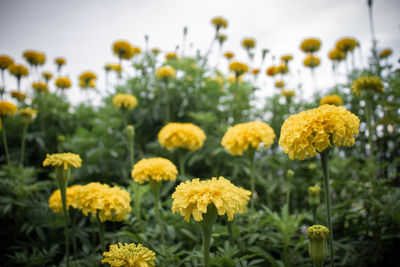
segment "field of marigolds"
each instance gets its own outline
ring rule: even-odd
[[[241,43],[248,60],[236,60],[234,51],[225,50],[227,20],[223,17],[213,17],[209,27],[215,34],[207,53],[185,56],[185,50],[165,51],[160,48],[141,48],[126,40],[117,40],[109,45],[116,62],[104,65],[104,72],[82,71],[78,79],[67,76],[68,58],[47,58],[45,52],[30,50],[21,51],[26,62],[15,62],[12,55],[0,54],[1,85],[0,120],[0,172],[1,266],[183,266],[249,267],[255,266],[400,266],[400,228],[400,72],[391,48],[379,47],[374,35],[368,62],[354,65],[361,45],[356,38],[339,36],[336,43],[326,43],[318,37],[306,36],[293,45],[293,50],[302,51],[304,73],[318,80],[318,68],[322,60],[331,64],[333,77],[340,68],[346,77],[325,90],[314,89],[312,97],[301,97],[300,87],[293,90],[284,85],[293,77],[293,55],[289,52],[271,62],[265,59],[270,51],[257,46],[256,38],[244,38]],[[67,97],[72,84],[88,92],[102,92],[99,104],[94,104],[90,95],[78,104],[70,103]],[[274,95],[261,99],[255,96],[262,89],[256,81],[262,75],[275,83]],[[224,70],[218,70],[207,61],[209,53],[219,49]],[[322,45],[333,48],[328,55],[319,53]],[[98,84],[98,75],[105,75],[106,84]],[[134,74],[126,76],[125,69]]]

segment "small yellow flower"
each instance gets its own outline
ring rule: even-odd
[[[162,128],[158,134],[158,140],[161,146],[169,150],[178,148],[182,148],[187,149],[193,152],[199,149],[203,146],[206,136],[203,130],[197,126],[191,123],[169,123]]]
[[[67,77],[59,77],[55,80],[55,84],[58,88],[62,89],[66,89],[70,88],[72,84],[69,78]]]
[[[94,72],[90,71],[84,71],[86,72],[82,72],[79,76],[79,80],[83,81],[87,86],[86,86],[87,88],[89,84],[92,80],[96,80],[97,79],[97,75]]]
[[[135,182],[142,184],[147,181],[152,180],[157,182],[166,181],[172,181],[176,180],[176,178],[178,171],[176,167],[172,162],[167,159],[163,158],[151,158],[147,159],[143,159],[138,162],[134,165],[132,170],[131,175]]]
[[[9,72],[16,77],[19,78],[26,76],[28,76],[29,72],[28,67],[27,69],[24,65],[18,64],[13,64],[15,63],[11,64],[8,67]]]
[[[26,99],[26,95],[24,93],[17,91],[11,91],[10,93],[13,98],[17,99],[17,100],[22,102]]]
[[[43,162],[43,167],[49,166],[58,167],[63,167],[64,170],[68,170],[71,166],[76,168],[80,168],[81,166],[82,161],[79,155],[77,154],[72,153],[68,152],[68,153],[47,154],[45,159]]]
[[[176,72],[174,68],[168,65],[161,67],[157,69],[156,73],[156,77],[162,79],[175,78],[176,74]]]
[[[285,82],[283,80],[279,80],[275,82],[275,87],[280,88],[284,88],[285,86]]]
[[[275,66],[269,66],[271,67],[267,68],[266,73],[267,75],[272,77],[279,73],[279,69]]]
[[[36,82],[32,83],[32,88],[36,91],[40,92],[44,92],[48,93],[49,91],[47,84],[43,82]]]
[[[14,60],[10,57],[6,55],[0,55],[0,70],[3,70],[8,68],[9,66],[10,65],[14,63]]]
[[[133,56],[138,55],[136,54],[141,54],[141,52],[142,52],[140,47],[136,46],[132,46],[132,52]]]
[[[391,54],[392,56],[392,51],[393,53],[392,49],[388,48],[383,50],[379,53],[379,57],[382,59],[389,57]]]
[[[282,55],[281,57],[281,61],[285,62],[286,64],[290,61],[293,60],[293,56],[290,54],[285,54],[287,55]]]
[[[248,65],[244,63],[237,61],[232,61],[229,66],[229,70],[232,72],[234,72],[236,76],[239,76],[247,72],[248,72]]]
[[[222,17],[218,16],[219,17],[214,17],[211,21],[212,25],[214,25],[215,26],[217,31],[219,31],[220,28],[227,28],[228,24],[227,20]]]
[[[115,108],[120,108],[131,110],[134,109],[137,105],[137,100],[135,96],[128,94],[118,94],[114,96],[112,101]]]
[[[129,42],[121,40],[120,40],[113,43],[113,50],[114,54],[120,58],[120,59],[124,59],[128,60],[132,58],[134,56],[132,46]]]
[[[308,54],[304,60],[303,64],[305,64],[303,65],[312,69],[320,65],[320,59],[318,57],[311,54]]]
[[[30,107],[26,108],[23,108],[18,110],[19,113],[25,120],[30,121],[33,119],[38,112],[38,110],[30,108]]]
[[[79,87],[84,88],[82,89],[91,88],[95,88],[96,86],[95,80],[90,80],[87,82],[86,82],[83,80],[79,80]]]
[[[53,74],[52,73],[47,71],[43,71],[42,73],[42,77],[47,81],[49,81],[53,76]]]
[[[66,198],[67,210],[71,207],[75,209],[77,209],[79,205],[79,198],[80,200],[82,186],[80,185],[73,185],[73,186],[66,188]],[[49,208],[56,214],[61,214],[63,213],[62,204],[61,194],[59,189],[58,189],[53,192],[48,201],[49,203]]]
[[[158,48],[152,48],[151,51],[154,55],[158,55],[160,53],[160,49]]]
[[[341,39],[336,42],[336,48],[341,51],[345,53],[350,52],[351,52],[359,45],[356,39],[348,37],[346,37]]]
[[[246,49],[247,50],[249,50],[255,48],[256,44],[256,42],[254,38],[246,38],[242,40],[242,47]]]
[[[32,50],[28,50],[23,53],[23,56],[29,64],[35,66],[44,64],[46,60],[46,57],[44,53]]]
[[[289,71],[288,67],[286,63],[282,63],[276,67],[276,71],[281,74],[284,75],[282,74],[287,74]]]
[[[311,53],[316,52],[320,49],[321,43],[322,42],[318,39],[314,38],[309,38],[304,40],[303,40],[300,46],[300,48],[303,52],[307,53]]]
[[[234,53],[230,51],[228,51],[224,53],[224,57],[229,60],[233,58],[234,57]]]
[[[154,261],[156,258],[155,253],[151,250],[147,248],[140,244],[137,245],[133,243],[129,244],[125,243],[123,246],[120,242],[118,245],[110,245],[109,252],[103,252],[104,259],[102,261],[103,264],[106,263],[110,264],[111,267],[154,267],[155,265]]]
[[[222,44],[227,40],[227,36],[224,34],[220,34],[217,36],[217,40],[218,40],[220,44]]]
[[[342,98],[338,95],[334,94],[332,95],[328,95],[323,97],[320,101],[320,105],[330,104],[331,105],[338,105],[336,106],[342,105]]]
[[[256,76],[260,73],[260,69],[259,68],[255,68],[253,69],[252,70],[252,74]]]
[[[344,60],[346,57],[346,53],[340,50],[335,47],[336,48],[334,48],[329,52],[328,56],[330,60],[335,61],[339,61],[337,62]]]
[[[56,57],[54,61],[56,65],[58,65],[60,67],[66,64],[66,59],[62,57]]]
[[[384,86],[383,83],[379,77],[371,76],[365,76],[357,79],[353,81],[352,86],[352,92],[358,96],[359,96],[361,92],[372,92],[374,91],[379,93],[383,93]]]
[[[286,90],[282,89],[281,91],[281,95],[287,98],[290,98],[295,96],[295,91],[293,90]]]
[[[174,52],[170,52],[166,53],[166,57],[165,55],[167,61],[172,60],[176,60],[178,57],[176,53]]]
[[[17,110],[17,106],[12,103],[5,101],[0,101],[0,116],[2,117],[8,115],[13,115],[15,114]]]

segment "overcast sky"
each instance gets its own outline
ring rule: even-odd
[[[79,73],[84,70],[94,70],[99,76],[98,86],[99,90],[104,90],[104,63],[117,61],[111,50],[111,44],[118,39],[125,39],[136,45],[144,48],[144,35],[150,35],[150,47],[158,47],[163,51],[173,51],[177,45],[181,44],[183,27],[188,26],[188,43],[194,43],[193,55],[197,48],[204,53],[207,49],[214,34],[214,30],[210,23],[211,18],[219,15],[225,17],[229,22],[229,27],[223,32],[229,35],[223,49],[235,51],[238,60],[247,61],[246,53],[239,45],[243,37],[254,37],[257,41],[256,57],[258,61],[261,49],[266,48],[272,50],[265,64],[272,65],[272,55],[280,56],[285,53],[292,53],[295,58],[291,65],[291,74],[286,83],[294,88],[298,82],[303,82],[306,94],[311,94],[313,89],[309,71],[301,66],[304,55],[299,49],[300,41],[306,37],[314,36],[322,39],[322,47],[318,54],[322,61],[321,65],[316,71],[318,89],[323,91],[333,84],[331,64],[326,55],[337,39],[344,36],[351,36],[360,41],[363,55],[362,61],[357,51],[356,63],[366,65],[371,45],[371,37],[366,0],[337,0],[333,1],[311,0],[283,0],[279,1],[265,0],[249,0],[245,1],[233,0],[179,0],[158,1],[154,0],[140,1],[73,0],[63,1],[1,0],[0,5],[0,54],[10,55],[19,63],[25,63],[21,55],[25,49],[36,49],[46,53],[47,59],[44,69],[55,72],[54,57],[63,56],[68,60],[64,72],[72,79],[74,87],[68,94],[72,102],[79,102],[81,92],[76,86]],[[400,56],[400,0],[379,0],[374,2],[374,19],[379,48],[391,47],[394,51],[391,61],[398,66],[397,60]],[[271,95],[274,91],[271,79],[266,77],[264,67],[258,82],[263,95]],[[7,76],[8,89],[15,89],[15,79]],[[220,69],[226,71],[226,61],[220,60]],[[210,65],[215,66],[216,47]],[[28,78],[23,82],[24,87],[28,86]]]

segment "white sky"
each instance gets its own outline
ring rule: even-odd
[[[294,88],[298,82],[302,82],[306,95],[310,95],[314,88],[309,70],[302,67],[303,54],[298,48],[301,40],[314,35],[322,40],[322,48],[318,53],[323,63],[316,71],[318,88],[324,90],[333,85],[331,64],[326,55],[339,37],[352,36],[360,41],[363,55],[363,64],[366,65],[371,45],[371,37],[368,16],[367,0],[337,0],[333,1],[313,0],[283,0],[279,1],[265,0],[201,0],[136,1],[76,0],[69,1],[41,0],[36,1],[26,0],[1,0],[0,5],[0,54],[10,55],[19,63],[26,64],[21,55],[25,49],[36,49],[46,53],[47,61],[43,69],[55,72],[54,57],[61,56],[68,58],[64,71],[72,80],[74,88],[68,92],[69,98],[75,103],[81,101],[81,92],[76,86],[79,73],[85,70],[93,70],[99,75],[98,88],[104,92],[104,72],[103,67],[106,62],[117,62],[111,51],[111,44],[118,39],[125,39],[144,49],[144,35],[150,35],[150,47],[159,47],[163,51],[173,51],[177,45],[181,44],[183,27],[188,26],[188,43],[194,43],[193,55],[197,48],[204,53],[207,49],[214,34],[214,29],[210,24],[210,20],[217,15],[225,17],[229,23],[228,29],[223,32],[229,36],[223,50],[231,50],[235,52],[238,60],[247,61],[246,52],[239,46],[243,37],[253,37],[257,40],[256,55],[257,61],[260,57],[261,49],[267,48],[271,51],[266,61],[266,65],[272,65],[271,55],[293,54],[295,59],[291,64],[291,75],[287,79],[288,89]],[[375,27],[379,48],[391,47],[394,51],[391,61],[398,67],[398,60],[400,56],[400,0],[375,0],[374,7]],[[274,92],[272,80],[265,76],[265,67],[257,80],[263,95],[269,95]],[[7,75],[8,89],[15,89],[15,79]],[[226,71],[226,61],[221,59],[220,70]],[[29,79],[24,79],[23,88],[27,88]],[[215,52],[211,59],[211,66],[215,65]],[[356,52],[356,63],[360,64],[360,56]],[[344,65],[340,71],[344,74]],[[218,51],[216,44],[213,51]]]

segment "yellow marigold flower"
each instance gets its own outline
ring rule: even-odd
[[[131,212],[131,208],[130,204],[131,200],[130,196],[128,192],[122,189],[117,186],[111,187],[109,185],[96,182],[92,182],[82,187],[81,192],[82,193],[80,198],[78,207],[86,217],[90,213],[98,216],[101,222],[108,221],[121,221],[126,220],[127,213]]]
[[[113,43],[113,50],[114,54],[118,56],[121,59],[125,59],[129,60],[130,59],[134,56],[132,46],[129,42],[122,40],[120,40]]]
[[[256,44],[256,42],[254,38],[246,38],[242,40],[242,44],[243,48],[245,48],[247,50],[254,48],[255,48]]]
[[[153,54],[158,55],[160,53],[160,49],[158,48],[152,48],[151,51]]]
[[[392,53],[393,52],[392,49],[388,48],[383,50],[379,53],[379,56],[381,59],[389,57]],[[1,66],[1,62],[0,64]]]
[[[134,55],[141,54],[141,52],[142,52],[140,47],[136,46],[132,46],[132,54]]]
[[[290,98],[295,96],[295,91],[293,90],[283,90],[282,88],[281,93],[281,95],[287,98]]]
[[[199,149],[203,146],[206,136],[202,129],[195,125],[191,123],[169,123],[162,128],[158,134],[158,140],[161,146],[169,150],[173,149],[180,148],[188,149],[193,152]]]
[[[323,97],[320,101],[320,105],[330,104],[331,105],[342,105],[342,98],[338,95],[334,94],[332,95],[328,95]]]
[[[276,136],[273,129],[266,123],[258,121],[253,121],[255,122],[241,123],[237,124],[229,128],[225,134],[222,139],[221,144],[225,149],[233,155],[242,155],[250,146],[257,149],[262,142],[265,149],[269,148],[273,143]]]
[[[24,93],[18,91],[14,91],[14,90],[10,92],[11,96],[19,101],[21,101],[21,102],[25,100],[26,96]]]
[[[69,78],[67,77],[59,77],[55,80],[55,84],[58,88],[65,89],[70,88],[72,84]]]
[[[285,86],[285,82],[283,80],[279,80],[275,82],[275,87],[280,88],[284,88]]]
[[[250,198],[251,192],[242,188],[237,187],[228,180],[221,176],[218,179],[214,177],[209,180],[201,181],[198,178],[193,180],[180,183],[176,188],[172,196],[173,200],[172,207],[172,212],[181,214],[188,223],[192,215],[195,221],[203,221],[203,214],[207,213],[207,206],[213,204],[216,208],[220,216],[227,214],[228,220],[232,221],[236,213],[244,213],[247,209],[247,205]]]
[[[224,57],[228,59],[228,60],[233,58],[234,57],[234,53],[229,51],[228,51],[224,53]]]
[[[275,66],[269,66],[271,67],[267,68],[266,73],[267,75],[272,77],[273,76],[274,76],[279,73],[279,69]]]
[[[310,53],[316,52],[320,49],[321,43],[322,42],[318,39],[314,38],[310,38],[303,40],[300,46],[300,48],[303,52]]]
[[[16,77],[19,78],[26,76],[28,76],[29,72],[28,68],[21,64],[13,64],[15,63],[11,64],[8,67],[9,72]]]
[[[161,79],[175,78],[176,74],[176,72],[174,68],[168,65],[164,66],[163,66],[157,69],[156,73],[156,77]]]
[[[97,79],[97,75],[94,72],[90,71],[84,71],[86,72],[82,72],[79,76],[79,80],[81,80],[85,82],[85,83],[89,83],[91,80],[95,80]]]
[[[345,59],[346,57],[346,53],[340,50],[335,47],[336,48],[331,49],[328,55],[329,59],[333,61],[341,61]]]
[[[119,64],[111,64],[111,70],[115,71],[117,73],[121,73],[122,71],[122,66]]]
[[[252,74],[254,75],[258,75],[260,73],[260,69],[259,68],[256,68],[252,69]]]
[[[30,65],[34,65],[35,66],[44,64],[46,60],[46,58],[45,54],[37,51],[32,50],[28,50],[23,53],[23,56]]]
[[[47,154],[45,159],[43,162],[43,167],[49,166],[58,167],[63,167],[64,170],[68,170],[70,166],[77,168],[80,168],[81,166],[82,161],[79,155],[77,154],[72,153],[68,152],[68,153]]]
[[[120,108],[131,110],[134,109],[137,105],[137,100],[135,96],[128,94],[118,94],[114,96],[112,101],[115,108]]]
[[[34,117],[38,112],[38,110],[30,108],[30,107],[26,108],[23,108],[18,110],[19,114],[24,117],[24,118],[28,120],[32,120]]]
[[[335,144],[335,146],[353,146],[355,143],[355,135],[358,135],[359,131],[358,129],[360,121],[358,117],[341,106],[323,105],[315,109],[300,112],[299,114],[293,115],[286,119],[281,129],[279,144],[288,155],[290,159],[298,159],[302,160],[313,157],[317,154],[321,152]],[[333,144],[329,141],[332,140]]]
[[[0,70],[3,70],[8,68],[8,66],[14,63],[14,60],[10,57],[6,55],[0,55]]]
[[[215,26],[217,31],[221,28],[227,28],[228,24],[227,20],[222,17],[218,16],[219,17],[214,17],[211,21],[212,25],[214,25]]]
[[[346,37],[341,39],[336,42],[336,48],[341,51],[345,53],[350,52],[352,52],[358,45],[358,43],[356,39],[348,37]]]
[[[12,103],[5,101],[0,101],[0,116],[13,115],[15,114],[17,110],[17,106]]]
[[[321,239],[325,239],[328,237],[329,231],[327,227],[320,225],[314,225],[310,227],[309,227],[307,231],[307,233],[310,239],[315,240]]]
[[[239,76],[247,72],[248,72],[248,65],[244,63],[237,61],[232,61],[229,66],[229,70],[232,72],[234,72],[236,76]]]
[[[353,81],[352,86],[352,92],[358,96],[359,96],[361,92],[365,91],[366,92],[370,92],[374,91],[379,93],[383,93],[384,86],[383,83],[379,77],[371,76],[365,76],[357,79]]]
[[[110,245],[110,249],[109,252],[103,252],[104,259],[102,261],[103,264],[106,263],[110,264],[111,267],[154,267],[155,265],[154,261],[156,258],[155,253],[151,250],[147,248],[140,244],[137,245],[133,243],[129,244],[125,243],[123,246],[120,242],[118,245]]]
[[[166,54],[166,58],[167,62],[169,60],[176,60],[178,57],[176,53],[174,52],[169,52],[167,53]]]
[[[56,57],[54,61],[56,65],[58,65],[60,67],[66,64],[66,59],[62,57]]]
[[[47,81],[49,81],[53,76],[53,74],[52,73],[47,71],[43,71],[42,73],[42,77]]]
[[[281,61],[285,62],[286,64],[290,61],[293,60],[293,56],[290,54],[285,54],[287,55],[282,55],[281,57]]]
[[[304,63],[304,66],[312,68],[312,69],[320,65],[320,59],[316,56],[311,55],[313,54],[308,54],[304,60],[303,65]]]
[[[220,34],[217,36],[217,40],[218,40],[220,44],[222,44],[227,40],[227,36],[224,34]]]
[[[86,82],[83,80],[79,80],[79,87],[84,88],[95,88],[96,86],[95,80],[90,80],[87,82]]]
[[[286,63],[282,63],[276,67],[276,71],[281,74],[285,74],[289,72],[289,71],[288,67]]]
[[[75,209],[79,208],[79,202],[81,194],[82,186],[80,185],[74,185],[66,188],[66,198],[67,210],[71,207]],[[62,201],[60,192],[59,188],[53,192],[48,201],[49,203],[49,208],[56,214],[62,214],[63,212],[62,205]]]
[[[176,180],[176,178],[178,171],[176,167],[172,162],[167,159],[163,158],[151,158],[147,159],[143,159],[138,162],[134,165],[132,170],[131,175],[135,182],[142,184],[147,181],[152,180],[158,182],[171,180],[172,181]]]
[[[36,82],[32,83],[32,88],[36,91],[40,92],[44,92],[48,93],[49,91],[47,84],[43,82]]]

